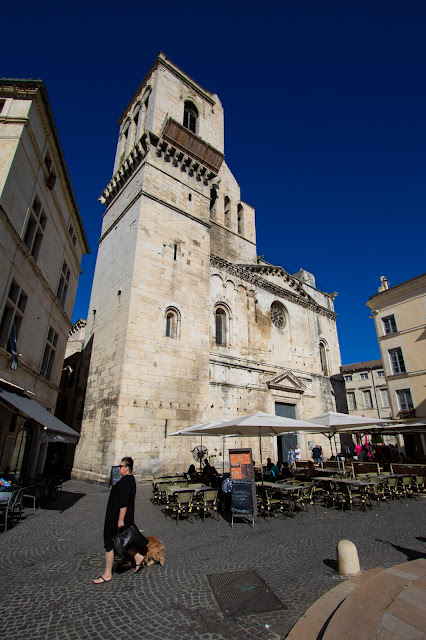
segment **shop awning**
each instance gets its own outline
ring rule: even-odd
[[[45,436],[47,440],[56,440],[64,442],[77,442],[80,434],[76,431],[57,418],[33,400],[22,394],[16,393],[0,388],[0,400],[14,407],[18,410],[19,414],[32,419],[44,427],[46,431]]]

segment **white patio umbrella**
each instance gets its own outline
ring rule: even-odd
[[[329,411],[313,418],[310,418],[309,421],[317,425],[321,425],[330,428],[330,431],[338,432],[347,427],[346,431],[350,431],[350,427],[370,426],[380,424],[388,424],[393,423],[391,419],[374,418],[362,416],[358,416],[342,413]]]
[[[323,432],[329,439],[331,448],[331,438],[335,438],[336,433],[365,432],[369,433],[376,429],[380,429],[380,426],[387,426],[392,423],[392,420],[386,419],[351,415],[343,413],[329,411],[308,420],[317,425],[322,425],[327,428],[327,432]],[[337,456],[337,445],[335,439],[336,454]]]
[[[171,435],[205,435],[240,436],[251,437],[255,436],[259,437],[259,443],[261,462],[262,466],[262,450],[261,441],[262,435],[282,435],[286,433],[297,431],[303,431],[311,433],[323,433],[324,429],[313,424],[309,421],[301,421],[294,419],[258,412],[254,414],[247,415],[228,420],[218,420],[202,425],[198,425],[170,434]]]

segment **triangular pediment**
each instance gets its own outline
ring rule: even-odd
[[[302,394],[306,389],[306,385],[301,382],[290,370],[286,370],[269,380],[267,383],[268,388],[285,391],[290,391]]]

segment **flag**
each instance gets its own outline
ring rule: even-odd
[[[17,338],[16,331],[15,319],[14,318],[9,338],[10,347],[12,355],[12,362],[10,366],[11,370],[17,370],[18,366]]]

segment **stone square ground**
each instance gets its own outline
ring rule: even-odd
[[[166,548],[166,564],[145,569],[135,576],[132,569],[116,575],[111,583],[94,586],[91,580],[103,572],[103,520],[109,492],[108,487],[69,480],[64,484],[62,498],[48,503],[45,508],[33,514],[30,508],[25,510],[25,519],[5,533],[0,534],[0,579],[1,601],[0,636],[3,640],[116,640],[197,640],[230,640],[243,638],[247,640],[281,640],[310,605],[322,595],[341,581],[333,569],[338,540],[348,538],[357,545],[362,571],[378,566],[389,567],[407,560],[426,557],[426,497],[391,502],[390,509],[383,505],[364,512],[342,512],[317,506],[317,512],[299,513],[293,518],[278,517],[257,521],[254,530],[245,521],[237,521],[233,529],[224,518],[178,522],[164,517],[160,507],[150,503],[151,485],[139,485],[136,500],[136,522],[146,535],[156,535],[162,539]],[[283,610],[231,619],[224,617],[212,593],[206,576],[211,573],[255,569],[287,607]]]

